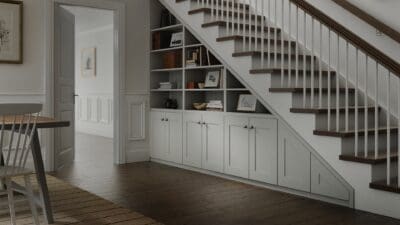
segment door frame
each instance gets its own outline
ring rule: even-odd
[[[105,0],[46,0],[44,12],[46,13],[44,24],[45,24],[46,34],[45,42],[46,50],[46,63],[45,67],[46,75],[45,83],[46,91],[45,101],[47,106],[43,110],[45,114],[55,116],[55,106],[54,91],[56,87],[54,72],[54,47],[55,43],[54,34],[54,24],[55,8],[62,5],[73,6],[77,6],[110,10],[114,11],[114,67],[113,90],[113,157],[114,164],[122,164],[126,162],[125,149],[125,135],[123,135],[123,126],[122,122],[123,114],[123,107],[125,100],[125,84],[126,56],[125,52],[126,40],[125,13],[125,4],[120,2]],[[43,141],[49,147],[45,156],[47,168],[51,171],[55,169],[54,149],[55,145],[54,132],[48,130]]]

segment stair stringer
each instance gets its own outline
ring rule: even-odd
[[[354,197],[354,207],[357,209],[396,218],[400,218],[400,196],[392,193],[370,189],[369,185],[373,176],[371,165],[352,163],[339,160],[339,155],[341,154],[342,142],[340,138],[325,137],[312,135],[316,125],[316,116],[314,115],[289,113],[292,106],[292,93],[270,93],[268,89],[271,87],[271,79],[269,74],[261,75],[251,75],[249,72],[252,67],[252,57],[231,57],[235,48],[234,41],[217,42],[215,38],[219,37],[220,31],[218,27],[202,28],[205,18],[204,14],[200,13],[192,15],[187,14],[191,7],[190,1],[182,1],[178,3],[174,0],[160,0],[160,2],[172,12],[177,18],[181,20],[196,37],[221,60],[236,77],[284,124],[289,128],[296,137],[321,161],[325,162],[335,171],[355,190]]]

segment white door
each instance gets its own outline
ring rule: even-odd
[[[249,140],[248,117],[243,117],[238,116],[236,117],[227,117],[225,124],[225,172],[232,175],[245,178],[249,178]]]
[[[55,144],[54,161],[55,171],[73,162],[75,153],[74,122],[74,105],[75,101],[74,90],[75,83],[74,79],[75,63],[75,16],[59,5],[55,5],[55,20],[54,29],[55,33],[54,52],[54,59],[55,87],[54,91],[55,107],[55,116],[57,119],[70,121],[70,126],[68,127],[56,129],[55,134]]]
[[[151,112],[150,115],[150,127],[151,149],[151,157],[153,158],[165,160],[166,156],[165,152],[166,152],[168,147],[166,145],[166,122],[165,113],[163,112]]]
[[[168,147],[166,160],[177,163],[182,163],[182,114],[180,113],[167,113],[165,114],[167,127],[166,129],[167,131],[165,132],[168,137],[166,138],[168,142],[168,145],[164,147]]]
[[[184,120],[184,128],[183,132],[184,138],[184,145],[183,164],[194,167],[201,168],[202,156],[202,117],[200,113],[185,113]]]
[[[206,113],[203,116],[204,125],[203,126],[203,148],[202,167],[205,169],[217,172],[223,172],[223,128],[224,130],[223,123],[223,115],[214,113],[210,114]]]
[[[268,183],[273,184],[277,184],[277,174],[278,148],[277,137],[278,127],[276,119],[272,119],[252,118],[250,121],[250,179]]]

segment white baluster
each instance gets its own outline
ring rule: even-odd
[[[295,87],[299,87],[299,52],[298,44],[296,43],[299,43],[299,23],[298,25],[299,19],[298,20],[299,14],[299,7],[296,6],[296,20],[295,18],[296,24],[296,40],[295,53],[296,61],[295,65],[296,69],[295,76]],[[289,39],[288,46],[290,49],[291,47],[291,42]]]
[[[246,19],[246,11],[245,2],[243,2],[242,7],[243,5],[242,12],[243,10],[242,25],[241,23],[242,29],[243,45],[242,50],[245,51],[246,49],[246,25],[245,27]]]
[[[328,85],[327,89],[328,99],[328,125],[327,127],[328,131],[331,130],[331,31],[332,30],[328,29]]]
[[[306,19],[307,15],[305,11],[303,11],[303,32],[304,37],[303,38],[304,49],[303,51],[303,67],[304,73],[306,72],[307,68],[307,64],[306,60],[304,60],[306,58],[307,40],[307,31],[306,33],[307,27],[307,21]],[[303,108],[306,108],[306,104],[307,92],[306,94],[307,82],[305,74],[303,77]],[[313,107],[311,104],[310,108]]]
[[[277,36],[277,31],[275,28],[274,33],[274,68],[278,67],[277,66],[277,58],[278,60],[277,53],[278,48],[277,41],[278,37]],[[277,0],[275,0],[274,3],[275,4],[274,7],[274,19],[275,27],[277,26],[278,22],[278,18],[277,11],[278,13],[277,4]],[[282,42],[281,44],[283,44]],[[281,34],[282,36],[282,33]]]
[[[291,47],[289,47],[288,50],[288,69],[289,67],[288,74],[288,87],[292,87],[292,81],[291,83],[292,73],[292,62],[291,51]],[[289,20],[288,27],[288,40],[290,43],[292,31],[292,18],[291,13],[292,15],[291,5],[292,5],[290,1],[288,1],[288,8],[289,12],[288,19]]]
[[[387,81],[387,86],[386,90],[387,98],[387,119],[386,123],[387,129],[387,147],[386,145],[387,151],[387,185],[391,185],[391,145],[390,140],[391,142],[391,136],[390,138],[391,133],[390,116],[391,118],[390,112],[391,108],[390,101],[390,92],[391,88],[390,81],[390,72],[388,69],[387,74],[388,72]]]
[[[251,42],[252,36],[252,22],[251,18],[252,12],[252,2],[253,1],[249,0],[250,9],[248,15],[248,24],[249,28],[248,39],[249,46],[248,50],[251,51],[252,49],[252,40]]]
[[[379,89],[378,87],[379,79],[378,80],[379,72],[379,65],[377,61],[376,63],[375,80],[375,128],[374,132],[375,142],[375,150],[374,148],[375,155],[375,159],[379,158],[378,157],[378,124],[378,95],[379,97],[378,93]]]
[[[284,67],[284,46],[285,45],[281,44],[281,86],[283,89],[284,85],[284,72],[285,74]],[[284,23],[285,19],[284,18],[284,2],[286,1],[281,1],[281,5],[282,15],[281,14],[282,20],[281,19],[282,26],[281,39],[281,43],[284,43],[284,38],[283,36],[285,24]],[[290,68],[289,69],[290,71]]]
[[[271,4],[271,0],[268,0],[267,10],[268,12],[267,29],[267,53],[268,51],[267,62],[268,68],[272,67],[271,66],[271,42],[270,44],[271,38],[270,39],[271,34],[271,29],[270,25],[271,17],[271,10],[270,12]],[[276,29],[275,32],[276,34]],[[276,39],[275,40],[276,42]]]
[[[211,12],[211,21],[214,21],[215,17],[214,6],[213,2],[214,4],[214,0],[211,0],[210,8]]]
[[[346,70],[345,90],[345,131],[348,132],[349,130],[349,44],[346,40]]]
[[[255,11],[254,15],[255,19],[255,25],[256,29],[255,30],[254,41],[255,51],[259,50],[258,49],[258,45],[257,38],[259,36],[257,27],[259,26],[257,16],[259,11],[258,10],[258,0],[255,0]]]
[[[398,124],[398,129],[400,129],[400,79],[398,78],[397,77],[398,83],[398,90],[397,88],[398,97],[397,95],[398,101],[398,120],[397,118]],[[398,160],[398,167],[397,165],[398,171],[398,178],[397,183],[399,188],[400,186],[400,160]],[[400,131],[398,131],[398,145],[397,149],[398,157],[400,157]]]
[[[320,44],[320,50],[319,55],[320,53],[319,66],[319,104],[318,102],[319,108],[322,108],[322,76],[322,72],[323,54],[323,40],[322,36],[323,32],[323,26],[321,22],[320,25],[320,30],[319,34]]]
[[[265,37],[265,17],[266,17],[265,13],[264,4],[264,0],[261,0],[261,10],[262,14],[261,27],[262,25],[261,32],[261,68],[264,68],[265,52],[265,41],[264,43]],[[257,39],[256,42],[257,43],[258,43]],[[268,55],[270,54],[268,51]]]
[[[231,18],[231,34],[233,35],[235,34],[235,30],[234,23],[235,22],[234,11],[235,7],[234,9],[235,3],[234,5],[234,0],[232,0],[231,3],[231,16],[230,14]],[[229,17],[229,12],[228,15]]]
[[[340,37],[338,33],[337,36],[337,57],[336,82],[336,131],[339,132],[340,130],[340,88],[339,83],[340,65]]]
[[[355,93],[355,107],[354,111],[355,115],[355,155],[357,158],[358,154],[359,138],[359,134],[358,130],[359,126],[358,121],[359,123],[359,116],[358,112],[359,102],[358,96],[359,80],[359,60],[358,62],[359,55],[359,51],[357,47],[356,52],[356,63],[355,68],[356,82]]]
[[[315,69],[314,63],[315,63],[314,59],[315,51],[315,18],[313,17],[311,17],[311,56],[311,107],[313,107],[315,106],[314,101],[315,103],[315,91],[314,93],[315,82],[314,78],[315,78]],[[306,61],[306,58],[303,58],[304,61]]]
[[[368,157],[368,126],[369,128],[368,119],[368,80],[369,76],[368,69],[368,55],[366,55],[365,66],[366,66],[365,71],[366,71],[365,74],[365,97],[364,102],[365,106],[364,115],[364,130],[365,128],[364,137],[364,156],[367,157]]]

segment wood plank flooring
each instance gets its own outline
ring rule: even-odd
[[[105,144],[97,138],[84,136],[84,141],[88,146],[81,146],[84,151],[80,153],[79,161],[55,175],[88,191],[168,225],[295,225],[400,225],[400,221],[394,219],[354,210],[347,208],[274,191],[185,170],[150,162],[129,164],[120,166],[115,166],[105,160],[105,155],[110,154],[105,148]]]

